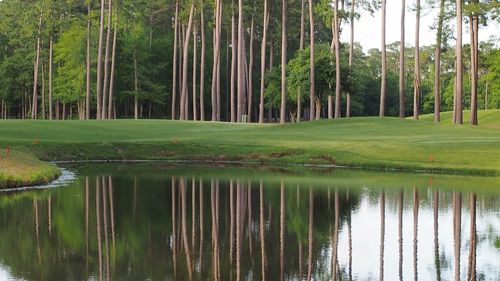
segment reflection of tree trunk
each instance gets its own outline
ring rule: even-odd
[[[348,221],[347,219],[348,225],[348,233],[349,261],[348,273],[349,275],[349,280],[352,280],[352,229],[351,220],[352,212],[350,198],[349,191],[347,191],[347,199],[349,208],[348,213]]]
[[[252,225],[252,198],[251,193],[252,185],[250,181],[249,180],[247,189],[248,197],[248,202],[247,200],[248,208],[248,224],[247,231],[249,246],[249,255],[251,259],[251,264],[253,269],[253,260],[254,262],[253,256],[252,237],[251,229]]]
[[[192,242],[191,240],[192,244],[193,254],[194,255],[195,240],[196,228],[195,229],[196,223],[196,181],[194,177],[192,179]]]
[[[101,182],[100,177],[96,177],[96,221],[98,250],[99,270],[99,280],[102,280],[102,275],[103,271],[102,266],[103,266],[102,259],[101,228],[100,219],[101,214],[100,209],[100,186]]]
[[[33,204],[35,219],[35,230],[37,245],[37,251],[38,261],[41,266],[42,261],[41,256],[41,252],[39,238],[39,220],[38,205],[37,198],[34,198],[33,200]]]
[[[418,279],[418,225],[419,203],[419,194],[417,189],[415,188],[413,192],[413,206],[414,226],[414,238],[413,243],[414,257],[413,263],[414,261],[414,277],[415,281],[419,280]]]
[[[107,194],[106,196],[107,186],[105,177],[102,177],[102,191],[103,211],[103,220],[104,234],[105,242],[106,262],[106,280],[110,280],[109,269],[109,246],[108,231],[107,210]]]
[[[398,240],[399,248],[399,277],[400,281],[404,280],[403,279],[403,206],[404,192],[400,190],[398,201],[398,226],[399,242]]]
[[[438,235],[439,227],[439,191],[435,191],[434,194],[434,202],[433,206],[434,216],[434,245],[435,259],[436,275],[436,279],[437,281],[441,281],[441,268],[440,264],[439,245],[439,239]]]
[[[216,206],[216,219],[217,217],[216,224],[217,229],[219,232],[219,220],[218,222],[219,214],[219,208],[220,188],[219,181],[217,180],[215,181],[216,187],[216,200],[215,198]]]
[[[261,280],[263,281],[266,280],[266,262],[265,241],[265,236],[264,229],[265,225],[264,216],[264,201],[263,184],[261,180],[260,185],[260,202],[259,209],[260,221],[259,223],[260,227],[261,257],[261,272],[262,276]]]
[[[136,209],[137,197],[137,177],[134,177],[134,184],[133,201],[133,222],[135,222]],[[171,183],[174,184],[174,183],[175,182]]]
[[[467,280],[476,280],[476,194],[472,193],[470,196],[470,214],[471,218],[470,229],[470,246],[469,259],[468,263],[469,263],[467,275]]]
[[[52,205],[51,201],[51,197],[49,194],[48,203],[48,226],[49,236],[51,236],[52,230],[52,210],[51,212]]]
[[[108,177],[108,181],[109,187],[108,185],[109,197],[110,205],[111,227],[112,243],[113,251],[113,255],[114,257],[116,253],[115,242],[115,231],[114,214],[114,210],[113,191],[113,187],[112,176]]]
[[[214,273],[213,279],[216,280],[220,280],[219,263],[219,243],[217,223],[217,216],[216,207],[214,203],[216,200],[215,180],[211,180],[211,204],[212,226],[212,235],[213,257],[213,262],[212,260],[213,268],[213,275]]]
[[[199,195],[199,214],[200,227],[199,229],[200,233],[200,237],[199,258],[199,263],[200,273],[204,272],[203,271],[202,260],[203,262],[203,251],[204,231],[204,226],[203,221],[204,223],[203,214],[203,179],[199,179],[199,190],[200,188]]]
[[[333,249],[332,261],[333,279],[334,281],[338,278],[337,274],[338,274],[337,270],[338,258],[338,242],[339,228],[340,218],[339,220],[340,206],[339,195],[337,190],[336,189],[334,194],[335,202],[335,218],[334,233],[333,240],[334,238]]]
[[[454,252],[455,280],[458,281],[460,280],[460,263],[461,241],[461,212],[462,196],[460,192],[453,192],[453,206],[454,228]]]
[[[86,251],[86,269],[88,272],[89,254],[89,180],[87,176],[85,179],[85,231]]]
[[[171,209],[172,215],[172,243],[173,259],[174,279],[176,279],[176,275],[177,269],[176,264],[177,266],[176,259],[176,254],[177,247],[176,243],[177,239],[176,230],[177,229],[176,224],[176,178],[172,177],[171,181],[172,197],[172,211]]]
[[[235,218],[234,209],[234,199],[233,201],[234,195],[234,189],[233,182],[234,181],[230,180],[230,191],[229,195],[230,207],[230,263],[233,264],[233,255],[234,235],[235,224],[234,220]]]
[[[385,193],[383,190],[380,195],[380,213],[381,217],[380,236],[380,266],[379,264],[380,270],[379,275],[379,280],[382,281],[384,280],[384,252],[385,232]]]
[[[236,269],[237,267],[236,279],[237,281],[241,280],[241,255],[242,249],[241,250],[242,229],[242,216],[243,218],[242,209],[242,187],[240,182],[238,179],[237,183],[236,198]]]
[[[299,255],[298,260],[298,264],[299,278],[301,281],[303,274],[302,269],[303,257],[302,248],[302,244],[301,237],[297,237],[298,241],[298,251]],[[297,186],[297,193],[296,197],[297,209],[301,208],[300,207],[300,188],[301,187]],[[301,42],[303,39],[303,35],[302,33],[301,35]],[[305,2],[306,1],[302,1],[303,6]],[[302,32],[302,30],[301,29],[301,34]]]
[[[186,188],[187,182],[185,178],[181,178],[180,180],[181,202],[182,206],[181,211],[182,236],[186,258],[187,265],[189,277],[189,280],[192,280],[192,266],[190,252],[189,244],[187,234],[186,212],[186,204],[187,206],[186,197]]]
[[[284,242],[285,236],[284,238],[285,230],[285,199],[284,190],[285,186],[283,181],[281,181],[280,203],[280,280],[284,280],[284,246],[285,240]]]
[[[314,201],[312,188],[310,186],[309,191],[309,214],[308,245],[308,271],[307,280],[310,281],[312,277],[312,265],[313,243],[313,233],[314,205]]]

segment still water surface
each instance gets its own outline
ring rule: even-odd
[[[123,165],[107,164],[70,166],[78,175],[74,182],[51,189],[0,193],[0,280],[313,280],[500,280],[500,178],[493,178],[335,170],[288,170],[257,167],[216,167],[156,164]]]

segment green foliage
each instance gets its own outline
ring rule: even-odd
[[[54,46],[55,51],[54,62],[59,66],[57,69],[57,75],[55,76],[54,91],[55,97],[63,102],[74,102],[82,100],[85,96],[85,77],[86,73],[85,66],[85,62],[86,30],[82,27],[76,24],[74,24],[70,29],[64,32],[59,40]]]

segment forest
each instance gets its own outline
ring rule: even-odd
[[[70,1],[34,0],[2,0],[0,7],[0,117],[7,119],[78,119],[155,118],[189,120],[245,122],[298,122],[306,120],[360,116],[393,116],[418,118],[422,114],[434,113],[435,121],[440,122],[440,112],[453,111],[453,122],[477,124],[477,110],[500,108],[500,50],[495,38],[479,43],[478,34],[485,25],[499,23],[500,4],[495,0],[419,1],[403,4],[402,14],[393,16],[401,17],[401,41],[385,43],[386,0],[267,0],[261,1],[193,0],[160,1],[156,0],[74,0]],[[379,18],[382,31],[381,48],[365,51],[356,40],[356,23],[364,10]],[[423,29],[419,22],[422,11],[438,10],[438,16],[432,26],[436,39],[435,45],[419,46],[419,36]],[[405,38],[404,30],[415,26],[405,26],[405,17],[417,17],[416,38]],[[349,42],[340,42],[342,33],[350,33]],[[471,110],[470,120],[464,120],[462,110]]]

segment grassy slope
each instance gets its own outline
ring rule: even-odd
[[[35,156],[30,153],[11,151],[9,157],[6,156],[4,150],[0,155],[0,188],[4,188],[30,185],[34,185],[47,182],[53,179],[59,175],[59,170],[54,165],[38,160]]]
[[[0,145],[11,145],[17,149],[30,151],[45,160],[124,159],[156,159],[239,160],[272,163],[292,163],[337,164],[355,166],[416,170],[421,169],[436,171],[500,174],[500,130],[495,126],[500,124],[500,111],[481,113],[480,120],[488,118],[489,126],[472,127],[467,125],[453,127],[446,120],[441,124],[425,121],[401,120],[393,118],[356,118],[333,121],[327,120],[282,126],[277,125],[238,124],[187,122],[159,120],[76,121],[0,121]]]
[[[500,110],[489,110],[485,111],[479,111],[478,115],[479,121],[481,127],[487,127],[500,129]],[[445,112],[441,114],[441,118],[442,122],[447,123],[452,123],[452,112]],[[421,120],[430,121],[434,121],[434,115],[432,114],[422,115]],[[464,111],[464,123],[470,123],[470,111]]]

